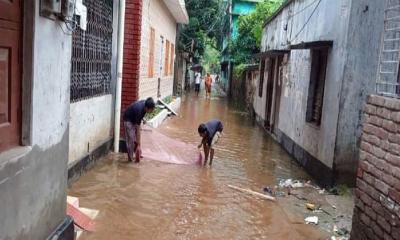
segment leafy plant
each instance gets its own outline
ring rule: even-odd
[[[230,50],[232,55],[233,61],[237,64],[250,62],[253,54],[259,52],[263,31],[264,24],[265,20],[273,14],[279,7],[282,3],[282,0],[265,0],[257,4],[255,11],[247,15],[241,16],[239,17],[238,26],[238,36],[230,44]]]

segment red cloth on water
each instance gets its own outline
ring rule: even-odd
[[[142,154],[145,159],[148,159],[167,163],[176,164],[182,164],[186,165],[195,164],[202,164],[202,156],[200,152],[195,145],[186,143],[169,137],[161,133],[154,129],[147,128],[143,128],[141,133],[142,143],[141,145],[142,149]]]

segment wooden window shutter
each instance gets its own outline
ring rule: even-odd
[[[174,64],[175,46],[174,44],[171,44],[171,51],[170,64],[170,68],[169,66],[170,71],[170,75],[173,75],[174,68]]]
[[[155,43],[155,30],[154,28],[150,28],[150,33],[149,50],[149,56],[148,73],[148,77],[150,78],[154,77],[154,61]]]
[[[169,40],[166,40],[166,47],[165,58],[164,73],[165,76],[168,76],[169,70],[169,66],[170,50],[170,44]]]

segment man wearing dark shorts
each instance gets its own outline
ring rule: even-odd
[[[197,95],[198,96],[200,91],[201,75],[201,73],[200,72],[196,72],[195,77],[195,92]]]
[[[223,125],[221,121],[217,119],[215,119],[199,125],[198,130],[199,135],[202,137],[202,140],[198,147],[200,149],[202,145],[203,146],[205,157],[204,167],[207,164],[208,158],[210,154],[210,162],[209,164],[211,167],[214,155],[214,149],[222,135],[223,127]]]
[[[146,113],[154,112],[153,111],[155,107],[155,102],[151,97],[145,100],[138,101],[129,106],[126,110],[123,116],[125,131],[125,137],[127,149],[128,159],[131,162],[133,159],[134,154],[135,156],[135,161],[136,163],[140,162],[141,152],[141,136],[140,132],[141,128],[140,126],[143,119]]]

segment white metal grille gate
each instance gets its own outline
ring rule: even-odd
[[[384,30],[382,38],[381,49],[379,63],[376,89],[377,93],[388,96],[399,97],[400,95],[400,80],[399,76],[400,58],[400,0],[387,0],[385,9],[384,18]]]

